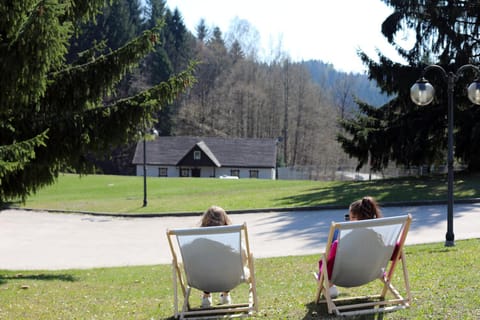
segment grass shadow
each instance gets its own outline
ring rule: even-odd
[[[7,281],[12,280],[29,280],[52,281],[60,281],[73,282],[78,280],[73,276],[69,274],[42,274],[44,273],[36,274],[30,274],[24,275],[20,273],[13,275],[0,275],[0,285],[5,284]]]
[[[367,181],[340,181],[320,187],[311,189],[304,193],[298,194],[277,199],[277,201],[285,206],[298,207],[304,207],[324,205],[342,205],[347,206],[353,201],[361,198],[366,195],[370,195],[376,197],[380,202],[396,202],[400,200],[420,201],[427,200],[442,200],[446,198],[447,189],[446,186],[447,176],[444,174],[435,174],[437,175],[404,177]],[[456,173],[454,184],[455,186],[455,199],[480,197],[479,190],[479,175],[465,174],[467,173]]]
[[[413,177],[366,181],[348,181],[338,182],[334,184],[308,190],[308,192],[285,197],[277,200],[287,206],[303,207],[334,204],[347,206],[353,201],[361,198],[366,195],[371,195],[376,197],[381,202],[396,202],[399,198],[413,200],[432,200],[437,199],[447,191],[438,181],[444,177],[430,176],[432,177]],[[457,192],[462,184],[458,181],[458,185]],[[398,194],[400,189],[401,195]]]
[[[20,207],[23,203],[20,201],[6,201],[4,202],[0,202],[0,210],[7,210],[12,208],[13,207]]]
[[[353,316],[346,316],[340,317],[335,315],[329,314],[326,303],[321,303],[317,304],[313,301],[306,305],[307,312],[302,319],[303,320],[326,319],[340,319],[338,318],[347,319],[370,320],[379,320],[384,319],[384,314],[386,313],[381,312],[377,313]]]

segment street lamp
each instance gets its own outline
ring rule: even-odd
[[[143,136],[143,186],[144,194],[143,203],[143,207],[146,207],[148,202],[147,201],[147,179],[146,160],[146,134],[144,129]]]
[[[472,69],[476,74],[476,79],[468,87],[468,97],[471,102],[478,105],[480,104],[480,84],[478,77],[480,72],[479,68],[470,64],[460,66],[456,73],[452,72],[446,72],[440,65],[430,65],[424,68],[421,78],[411,87],[410,94],[412,101],[419,106],[424,106],[430,104],[433,100],[435,92],[434,88],[424,77],[427,72],[431,70],[436,70],[440,72],[443,80],[447,83],[448,105],[447,122],[448,120],[448,155],[447,159],[448,177],[448,187],[447,228],[446,239],[445,246],[454,246],[453,217],[453,134],[454,114],[453,110],[454,106],[454,94],[455,84],[463,72],[468,69]]]
[[[143,126],[144,124],[143,131],[143,191],[144,195],[143,200],[143,207],[146,207],[148,203],[147,198],[147,179],[146,158],[146,144],[147,136],[146,138],[147,133],[146,124],[146,119],[144,114],[143,119]],[[153,134],[158,137],[158,132],[157,130],[153,128],[154,129],[150,129],[152,134]]]

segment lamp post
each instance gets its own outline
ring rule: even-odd
[[[146,155],[147,155],[146,148],[147,133],[145,116],[144,118],[143,139],[143,191],[144,195],[143,200],[143,207],[146,207],[148,203],[147,198],[147,182]],[[148,130],[149,132],[155,136],[158,136],[159,134],[157,130],[153,128],[152,128]]]
[[[411,87],[410,94],[412,101],[419,106],[424,106],[430,104],[433,100],[435,91],[433,86],[426,80],[425,75],[429,70],[435,70],[440,72],[443,80],[447,83],[448,105],[447,117],[448,127],[448,154],[447,159],[448,179],[447,224],[447,229],[445,246],[454,246],[453,215],[453,180],[454,182],[453,171],[453,145],[454,105],[454,93],[455,85],[459,78],[465,70],[470,69],[474,71],[478,77],[480,71],[478,67],[470,64],[462,65],[456,72],[446,72],[440,65],[430,65],[424,68],[421,78]],[[480,81],[476,78],[468,87],[468,97],[471,102],[475,104],[480,104]]]
[[[147,200],[147,180],[146,159],[146,141],[145,132],[144,130],[143,137],[143,186],[144,194],[143,203],[143,207],[146,207],[148,203]]]
[[[143,207],[146,207],[148,203],[147,200],[147,179],[146,160],[146,124],[145,113],[144,111],[143,120],[144,124],[143,131],[143,188],[144,194],[143,203]]]

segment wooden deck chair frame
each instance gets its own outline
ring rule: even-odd
[[[175,229],[167,230],[167,236],[172,255],[173,284],[174,298],[174,318],[187,319],[228,318],[242,317],[251,315],[258,310],[258,307],[253,254],[251,253],[246,222],[241,225],[236,225],[182,229]],[[182,255],[178,240],[179,236],[185,235],[202,237],[202,235],[207,236],[212,234],[229,233],[239,233],[242,249],[248,258],[248,265],[249,277],[242,282],[248,283],[248,298],[243,299],[248,302],[227,305],[213,306],[211,308],[191,307],[189,300],[193,288],[188,282],[187,269],[183,262]],[[183,302],[180,309],[179,286],[183,297]],[[235,299],[242,298],[236,296]]]
[[[411,302],[411,294],[405,255],[403,248],[411,222],[412,218],[410,214],[402,216],[348,222],[332,223],[329,234],[325,251],[322,255],[322,269],[317,279],[318,286],[315,301],[317,303],[326,303],[328,310],[330,314],[334,313],[338,316],[347,316],[376,313],[388,312],[409,307]],[[383,277],[376,278],[383,283],[383,288],[379,294],[375,295],[340,298],[333,299],[328,290],[332,275],[329,274],[327,266],[327,260],[334,236],[335,230],[351,230],[354,228],[363,228],[379,226],[395,225],[396,224],[402,224],[397,237],[397,250],[392,249],[383,273]],[[403,274],[404,296],[393,285],[391,281],[399,261],[401,261]],[[334,275],[336,266],[334,262],[332,273]],[[360,299],[367,302],[358,302]],[[387,297],[388,292],[392,294]],[[366,245],[362,243],[358,245]]]

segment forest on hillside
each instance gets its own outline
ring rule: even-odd
[[[355,98],[380,106],[388,100],[366,75],[338,72],[329,64],[318,61],[293,61],[280,46],[272,51],[268,61],[258,59],[260,49],[258,32],[248,21],[240,19],[233,20],[229,30],[221,30],[217,27],[208,27],[206,19],[199,21],[194,34],[186,29],[181,12],[169,9],[164,0],[148,0],[144,6],[137,0],[120,0],[107,7],[98,15],[96,23],[83,24],[79,26],[78,35],[72,39],[68,57],[72,61],[93,53],[85,50],[93,45],[98,49],[97,54],[121,47],[124,43],[144,30],[160,25],[160,38],[154,52],[147,56],[138,68],[134,69],[118,87],[115,97],[131,95],[185,69],[191,61],[198,61],[195,72],[196,82],[191,89],[157,114],[156,122],[152,127],[139,129],[149,132],[154,129],[161,135],[220,136],[231,137],[278,138],[278,154],[277,165],[290,167],[307,166],[321,169],[334,168],[347,164],[354,167],[355,163],[342,150],[337,140],[340,128],[338,120],[353,116],[356,110]],[[134,146],[130,145],[116,150],[106,150],[104,159],[95,158],[97,165],[104,173],[129,173]]]
[[[380,26],[383,35],[405,62],[399,64],[378,51],[374,57],[360,50],[357,54],[368,70],[368,81],[365,75],[338,73],[331,65],[318,61],[293,61],[278,42],[259,58],[259,34],[249,22],[238,18],[233,20],[228,30],[221,30],[201,19],[193,32],[186,29],[181,12],[167,8],[165,0],[88,0],[44,1],[6,1],[0,8],[0,61],[2,65],[0,99],[0,202],[18,198],[22,200],[44,186],[54,183],[61,172],[129,174],[135,145],[153,134],[264,138],[277,140],[277,166],[294,171],[302,167],[313,171],[309,178],[329,178],[337,170],[382,172],[393,167],[407,169],[424,168],[430,173],[447,165],[450,178],[456,166],[474,172],[480,171],[480,101],[480,62],[480,0],[466,2],[462,0],[401,2],[381,0],[394,9]],[[430,82],[436,93],[417,106],[411,96],[421,86],[429,89]],[[408,33],[416,43],[407,48],[402,47],[401,41]]]

